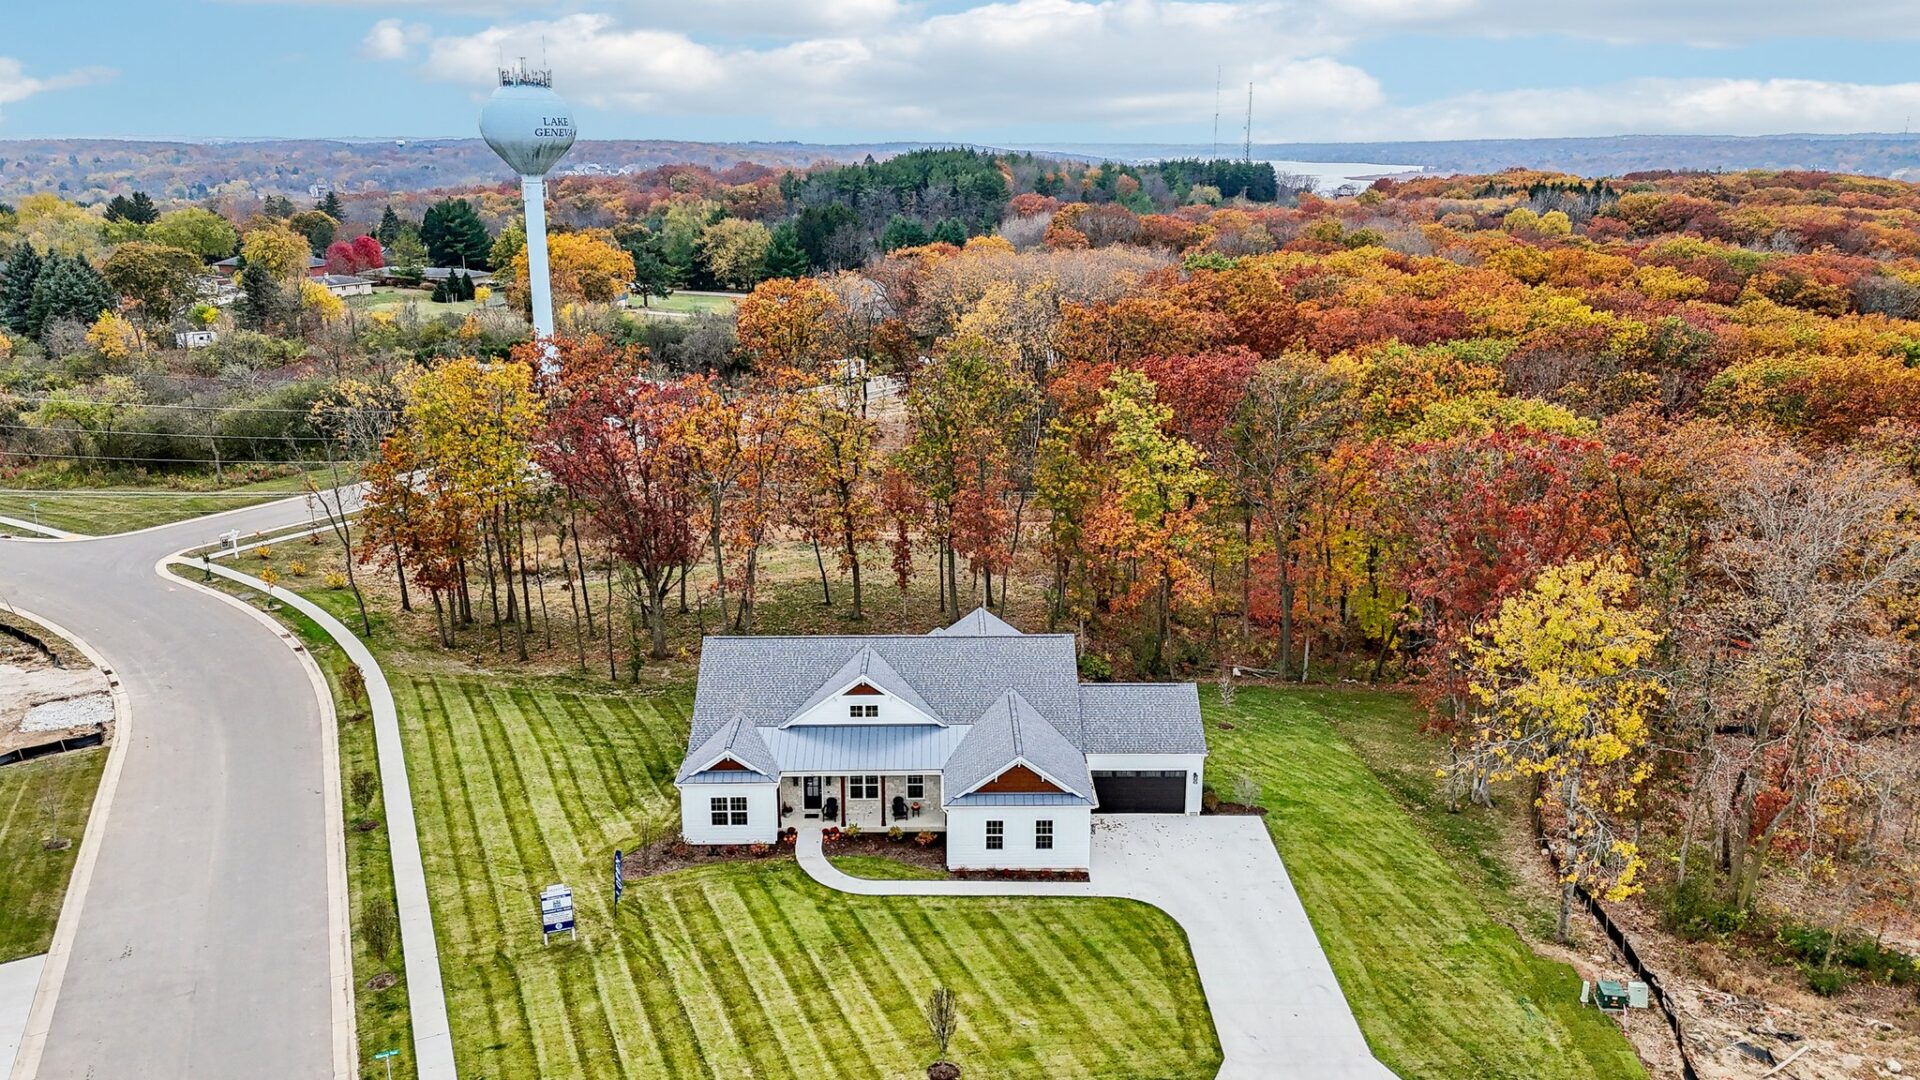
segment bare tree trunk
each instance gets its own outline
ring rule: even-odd
[[[823,591],[823,604],[830,607],[833,603],[828,578],[824,566],[824,561],[818,538],[814,537],[812,543]]]
[[[610,680],[617,683],[618,679],[614,642],[614,614],[613,553],[611,536],[607,542],[605,580],[606,592],[605,617],[608,628],[607,635],[607,657],[609,666]]]
[[[399,545],[396,539],[393,548],[394,561],[403,612],[411,612],[412,610],[404,566]]]
[[[582,587],[581,598],[585,613],[588,636],[596,634],[590,592],[587,586],[589,571],[583,555],[575,511],[573,505],[569,502],[568,511],[569,527],[572,537],[575,559],[578,564]]]
[[[496,631],[497,652],[504,653],[505,649],[504,627],[501,622],[498,598],[498,591],[493,568],[493,554],[492,529],[484,529],[482,533],[483,559],[487,577],[493,626]],[[511,602],[511,590],[509,590],[509,599]]]

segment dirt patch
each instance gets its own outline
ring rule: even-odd
[[[383,991],[396,985],[398,981],[397,975],[388,971],[375,976],[367,982],[366,989],[371,992]]]
[[[114,716],[107,676],[92,666],[75,648],[43,628],[12,615],[4,615],[9,634],[0,634],[0,756],[21,749],[104,731]]]

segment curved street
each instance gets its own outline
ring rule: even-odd
[[[327,793],[338,777],[326,775],[322,714],[301,656],[243,609],[156,573],[157,560],[232,530],[248,533],[307,523],[313,515],[302,497],[122,535],[69,541],[0,540],[0,601],[45,616],[97,649],[123,686],[131,712],[130,736],[119,748],[120,772],[75,927],[59,928],[72,942],[62,974],[50,963],[46,980],[61,980],[50,1018],[37,1017],[27,1042],[46,1031],[37,1076],[51,1078],[321,1078],[351,1074],[351,1016],[336,1015],[339,999],[328,880],[338,841],[327,825]]]

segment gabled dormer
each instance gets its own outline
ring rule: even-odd
[[[908,682],[869,645],[854,655],[780,726],[851,725],[946,725]]]
[[[1084,755],[1018,693],[1009,691],[980,717],[948,761],[943,778],[946,805],[952,805],[971,796],[1033,796],[1068,798],[1091,803],[1093,790]]]

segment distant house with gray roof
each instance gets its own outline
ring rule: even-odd
[[[676,776],[685,839],[698,845],[773,842],[788,828],[859,825],[865,831],[945,832],[948,865],[955,869],[1087,869],[1091,845],[1091,814],[1124,812],[1199,813],[1207,748],[1194,684],[1082,684],[1078,679],[1076,639],[1067,634],[1025,634],[984,609],[979,609],[926,636],[710,637],[704,643],[687,754]]]

